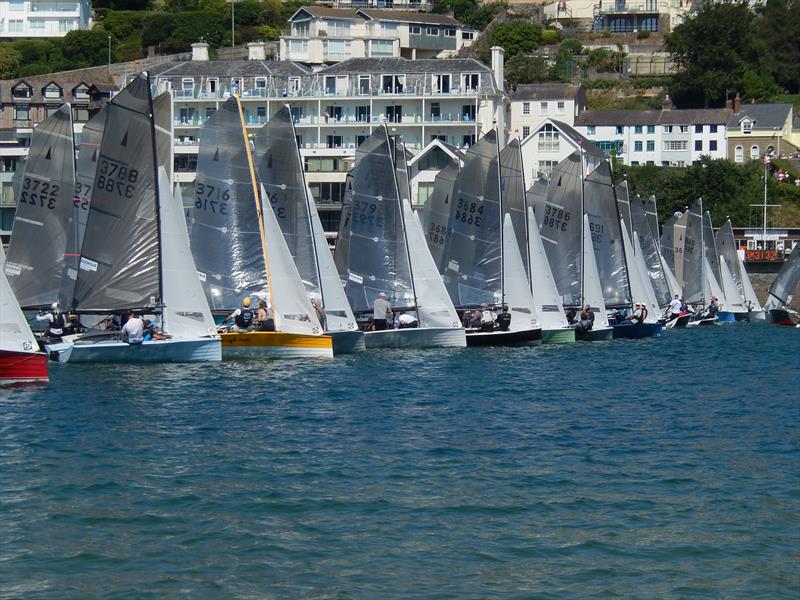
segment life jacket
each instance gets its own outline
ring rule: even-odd
[[[52,314],[53,320],[49,328],[53,333],[61,334],[65,326],[65,321],[64,314],[59,311],[54,311],[50,314]]]
[[[501,313],[497,318],[497,322],[501,331],[508,331],[510,327],[511,319],[511,315],[508,313]]]
[[[245,328],[250,327],[253,321],[254,317],[254,312],[249,308],[244,308],[243,306],[240,310],[240,314],[236,316],[235,321],[237,327],[241,328]]]
[[[647,308],[643,306],[641,310],[641,316],[640,323],[646,322],[645,321],[648,315],[648,310]]]

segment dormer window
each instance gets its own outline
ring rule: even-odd
[[[60,99],[62,95],[62,90],[59,86],[54,83],[49,83],[43,90],[43,95],[45,99]]]
[[[15,99],[27,99],[32,97],[32,89],[26,82],[21,82],[12,88],[12,97]]]
[[[310,22],[306,21],[304,22],[297,22],[292,24],[292,35],[296,36],[305,37],[309,37],[310,33]]]
[[[73,90],[73,96],[75,99],[88,100],[89,98],[89,90],[88,86],[84,85],[78,85]]]
[[[741,124],[741,133],[744,134],[751,134],[752,130],[752,125],[753,125],[752,121],[748,120],[744,120]]]

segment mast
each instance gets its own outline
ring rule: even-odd
[[[501,256],[500,265],[501,308],[505,303],[505,266],[504,237],[504,227],[503,227],[505,212],[503,199],[504,199],[502,179],[502,174],[500,166],[500,158],[499,135],[496,135],[495,138],[497,174],[499,207],[500,233],[500,252]]]
[[[242,129],[243,140],[255,201],[264,262],[268,288],[267,290],[273,314],[277,314],[277,311],[272,290],[265,230],[262,209],[260,201],[261,195],[256,177],[254,164],[241,103],[238,94],[233,94],[235,99]]]
[[[386,134],[387,141],[390,152],[390,159],[392,163],[392,173],[399,206],[400,221],[401,225],[409,270],[411,287],[414,300],[414,310],[417,316],[417,322],[420,323],[420,319],[417,296],[410,251],[403,207],[403,200],[400,193],[396,170],[397,166],[396,154],[402,142],[397,139],[390,140],[388,134],[388,130],[385,125],[383,127]],[[408,181],[407,173],[407,169],[404,155],[403,165],[406,170],[406,177],[405,181]],[[401,150],[405,153],[404,145]],[[409,198],[409,206],[412,200]],[[410,186],[408,190],[410,197]]]
[[[631,289],[630,272],[628,265],[628,258],[626,255],[623,243],[623,248],[622,252],[623,258],[623,262],[625,266],[625,273],[626,281],[630,297],[631,306],[633,309],[633,294]],[[616,191],[616,187],[613,183],[613,176],[612,178],[611,188],[614,196],[614,205],[617,218],[617,223],[620,223],[622,219],[619,209],[619,204]],[[628,227],[632,229],[632,223],[628,223]],[[629,207],[630,212],[630,196],[628,197]],[[629,220],[631,217],[629,211]]]
[[[163,299],[163,258],[161,234],[160,194],[158,182],[158,158],[155,125],[155,115],[149,73],[145,72],[144,74],[147,79],[149,121],[149,125],[151,132],[151,146],[154,187],[154,197],[156,224],[157,231],[156,233],[159,270],[158,271],[158,288],[159,294],[158,298],[162,311],[162,330],[166,332],[167,328]]]
[[[580,248],[580,308],[583,309],[584,301],[584,290],[585,268],[584,260],[585,244],[584,240],[585,236],[583,231],[585,210],[585,191],[584,150],[579,140],[578,143],[578,149],[580,157],[581,175],[581,182],[580,186],[581,194],[581,225]]]
[[[701,298],[704,305],[710,300],[705,297],[706,283],[707,281],[705,269],[706,256],[705,251],[704,231],[703,222],[703,208],[702,197],[698,198],[700,218],[700,254],[702,258],[701,263]]]

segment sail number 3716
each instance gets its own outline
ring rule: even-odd
[[[228,204],[227,203],[230,199],[230,193],[228,189],[224,189],[211,185],[197,182],[195,186],[195,208],[205,211],[209,211],[215,214],[227,215]]]

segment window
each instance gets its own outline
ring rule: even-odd
[[[61,88],[56,85],[48,85],[44,90],[43,96],[47,99],[59,99],[62,94]]]
[[[702,133],[703,131],[703,125],[695,125],[694,131],[696,132],[694,133]]]
[[[462,120],[467,121],[474,122],[476,119],[476,108],[474,104],[468,105],[462,105]]]
[[[421,34],[421,27],[418,25],[410,25],[409,28],[409,33],[418,35]]]
[[[717,151],[717,141],[715,140],[711,140],[709,143],[709,150],[712,151]]]
[[[370,122],[371,116],[370,109],[369,105],[356,106],[356,121],[366,123]]]
[[[439,36],[439,29],[436,27],[427,27],[426,32],[428,36]]]
[[[636,125],[634,128],[634,133],[637,134],[642,134],[643,132],[643,126],[641,125]]]
[[[653,140],[649,140],[646,142],[646,146],[647,152],[654,152],[655,150],[655,143]]]
[[[29,20],[29,29],[33,31],[43,31],[45,28],[45,22],[42,20]]]
[[[326,204],[341,203],[344,195],[345,183],[335,182],[324,182],[320,183],[309,183],[310,190],[315,201],[322,204]],[[322,219],[322,212],[320,216]]]
[[[451,89],[451,78],[450,74],[437,74],[432,76],[432,94],[449,94]]]
[[[717,125],[710,125],[709,128],[709,132],[712,133],[717,133]]]
[[[347,161],[340,158],[332,157],[324,157],[322,158],[310,157],[305,159],[305,172],[347,172],[349,168]]]
[[[185,125],[189,124],[196,125],[195,116],[195,109],[193,108],[183,107],[179,109],[179,120],[181,124]]]
[[[540,130],[538,134],[538,150],[541,152],[559,152],[559,133],[551,124],[545,124]]]
[[[663,151],[678,151],[687,150],[688,142],[685,140],[665,140],[663,143]]]
[[[471,73],[467,74],[462,74],[461,79],[461,87],[464,92],[477,92],[479,88],[480,84],[480,74],[476,73]]]
[[[474,32],[470,31],[462,31],[462,40],[473,40],[474,38]]]
[[[528,116],[526,115],[530,115],[530,102],[523,102],[522,107],[522,114]]]
[[[687,133],[688,131],[688,125],[683,125],[679,126],[680,133]]]
[[[455,37],[456,35],[456,30],[451,28],[447,28],[443,30],[443,32],[445,37]]]
[[[8,20],[8,33],[23,33],[23,20]]]
[[[335,122],[341,121],[343,113],[341,106],[337,106],[329,105],[331,106],[326,106],[324,116],[326,123],[330,121]]]
[[[10,11],[25,11],[25,0],[10,0],[9,5],[10,3]]]
[[[449,155],[440,148],[434,147],[421,158],[417,164],[417,168],[421,171],[426,170],[440,170],[446,166],[451,160]]]
[[[329,36],[350,36],[350,23],[345,21],[337,21],[333,20],[327,22],[327,28]]]
[[[473,134],[462,135],[462,147],[469,147],[474,144],[476,140],[476,136]]]
[[[616,135],[623,135],[623,126],[617,125],[615,128]]]
[[[181,90],[185,91],[192,92],[194,88],[194,79],[192,78],[183,78],[181,82]]]
[[[643,144],[642,141],[635,141],[634,144],[634,151],[637,152],[642,152],[643,148]]]
[[[178,154],[174,156],[174,171],[182,173],[189,172],[195,172],[197,167],[197,154]]]
[[[216,112],[216,108],[214,107],[206,107],[205,112],[205,118],[208,119]]]
[[[310,23],[307,21],[303,22],[295,23],[292,24],[292,35],[297,36],[304,37],[308,37],[310,34]]]
[[[746,120],[741,122],[741,132],[744,134],[750,134],[752,131],[752,122],[748,120]]]
[[[530,126],[523,126],[522,131],[522,135],[523,139],[527,138],[530,134]]]
[[[385,58],[393,56],[393,50],[394,44],[392,40],[370,40],[370,57],[377,58],[383,57]]]
[[[390,105],[386,106],[385,117],[386,121],[394,123],[400,123],[402,120],[402,106],[398,105]]]
[[[207,81],[207,89],[209,94],[215,95],[218,90],[218,78],[209,78]],[[298,81],[299,83],[299,78]]]
[[[259,92],[260,96],[265,94],[267,87],[267,82],[266,78],[262,77],[257,77],[254,81],[254,85],[255,85],[254,89]]]
[[[290,58],[306,58],[308,51],[308,40],[303,40],[289,39],[288,42],[288,52]]]
[[[300,77],[289,77],[288,80],[288,95],[293,96],[298,95],[300,91]]]
[[[744,159],[743,157],[744,155],[743,147],[741,145],[737,145],[735,148],[735,162],[740,163],[742,163]]]
[[[647,133],[650,134],[654,134],[655,132],[655,126],[653,125],[648,125],[647,128]]]
[[[557,161],[551,160],[539,160],[538,163],[538,170],[534,177],[544,177],[549,179],[551,175],[553,170],[558,163]]]
[[[398,26],[397,23],[387,23],[385,22],[381,24],[381,29],[384,34],[390,34],[388,35],[396,34],[398,30]]]
[[[539,114],[542,115],[547,115],[548,113],[548,103],[546,102],[540,102],[539,110]]]
[[[359,86],[358,91],[359,95],[370,95],[371,89],[370,75],[359,75],[358,84]]]
[[[663,128],[664,132],[667,133],[672,133],[673,129],[673,126],[671,125],[665,125]]]
[[[12,93],[12,97],[16,99],[21,98],[30,98],[32,95],[32,90],[29,86],[22,84],[24,85],[18,85],[13,88]]]
[[[26,121],[30,119],[30,106],[14,106],[14,120],[21,121]]]
[[[756,145],[752,145],[750,151],[750,157],[752,160],[756,160],[759,158],[760,152],[759,147]]]
[[[325,42],[325,58],[329,60],[345,60],[351,57],[351,41],[342,39],[332,39]]]
[[[695,140],[694,145],[694,150],[697,151],[702,151],[702,140]]]
[[[73,97],[76,99],[81,99],[88,100],[89,98],[88,87],[84,86],[79,86],[73,89]]]
[[[556,110],[556,114],[563,115],[565,112],[565,102],[563,101],[558,101],[557,104]]]
[[[590,135],[595,135],[596,133],[596,126],[591,126],[591,125],[587,127],[587,134]]]
[[[343,139],[341,135],[327,135],[327,148],[342,148],[343,143]]]
[[[438,102],[432,102],[430,106],[431,121],[437,121],[441,120],[441,104]]]
[[[670,164],[669,161],[661,161],[661,166],[667,167],[671,165]]]
[[[607,153],[612,152],[621,153],[622,151],[623,141],[601,141],[595,142],[595,145]]]

